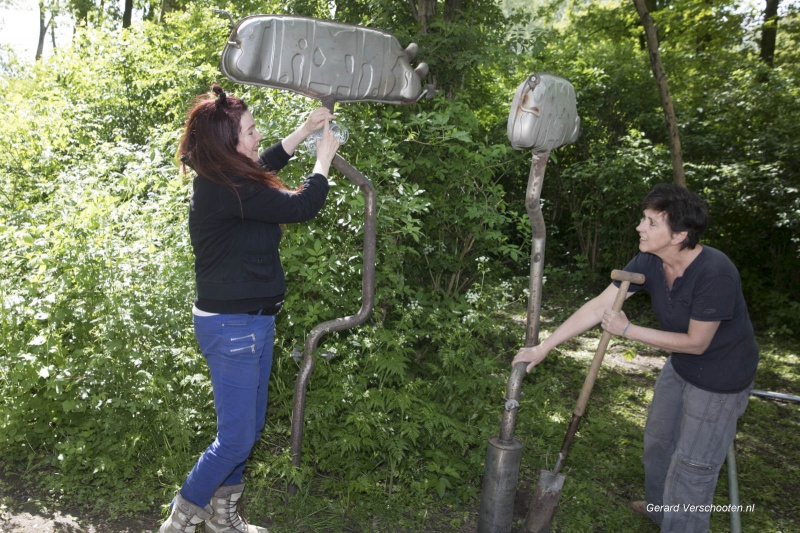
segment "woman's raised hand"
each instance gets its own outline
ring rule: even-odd
[[[325,121],[324,124],[322,137],[317,142],[317,158],[330,163],[335,155],[339,147],[339,142],[337,138],[330,130],[330,125],[329,121]]]
[[[327,123],[334,119],[334,116],[328,108],[324,107],[320,107],[312,111],[308,116],[302,126],[303,134],[307,137],[316,131],[322,128]]]
[[[329,120],[325,120],[324,123],[322,136],[317,142],[317,152],[316,154],[317,160],[315,164],[314,171],[327,176],[329,168],[339,146],[339,142],[335,135],[330,130]]]
[[[313,133],[323,128],[324,124],[333,120],[334,116],[329,109],[322,107],[316,109],[309,114],[304,122],[294,130],[291,134],[284,138],[281,142],[284,149],[289,155],[293,155],[298,146]]]

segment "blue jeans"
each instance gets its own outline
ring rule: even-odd
[[[738,418],[745,412],[751,387],[739,393],[725,394],[708,392],[691,385],[676,373],[668,358],[658,378],[645,427],[643,460],[645,472],[645,488],[648,514],[661,528],[661,532],[708,532],[711,506],[719,472],[725,460],[727,451],[735,436]]]
[[[207,505],[218,488],[223,485],[241,484],[246,461],[265,424],[269,380],[272,362],[275,316],[240,314],[220,314],[211,316],[194,316],[195,335],[209,368],[217,417],[217,434],[215,439],[203,453],[188,476],[180,491],[183,498],[201,507]]]

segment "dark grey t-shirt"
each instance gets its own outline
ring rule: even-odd
[[[640,253],[630,261],[624,270],[644,274],[646,278],[644,285],[631,285],[630,291],[645,289],[650,293],[653,310],[663,331],[687,333],[690,319],[700,321],[719,321],[720,325],[707,350],[701,355],[672,353],[672,364],[676,372],[691,384],[708,391],[722,393],[735,393],[746,389],[753,380],[759,359],[758,347],[741,288],[741,280],[737,269],[725,254],[711,247],[703,245],[701,252],[680,277],[675,280],[670,291],[663,273],[663,264],[660,258],[650,253]]]

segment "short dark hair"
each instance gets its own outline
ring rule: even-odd
[[[665,214],[668,226],[673,233],[687,232],[687,236],[680,247],[681,251],[686,248],[693,249],[699,242],[701,236],[709,224],[709,217],[706,203],[700,196],[684,187],[675,184],[663,183],[655,186],[643,200],[641,205],[642,209],[649,209],[656,212]]]

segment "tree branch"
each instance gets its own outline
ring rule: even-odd
[[[669,144],[675,183],[681,186],[686,187],[681,146],[676,117],[670,94],[666,75],[661,63],[656,29],[645,4],[645,0],[632,0],[639,14],[645,33],[653,72],[658,88],[668,130]]]

